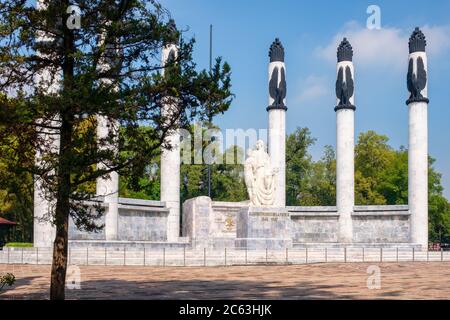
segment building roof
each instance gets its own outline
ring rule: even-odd
[[[16,225],[16,223],[8,220],[1,217],[0,218],[0,225]]]

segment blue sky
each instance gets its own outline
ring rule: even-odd
[[[179,28],[188,29],[185,36],[195,36],[196,42],[194,57],[200,68],[208,68],[209,25],[214,24],[213,54],[224,58],[231,65],[233,90],[236,96],[230,110],[225,114],[216,118],[215,123],[222,128],[267,128],[267,80],[268,48],[275,37],[279,37],[285,47],[288,91],[287,98],[287,132],[292,132],[297,127],[309,127],[317,142],[311,151],[315,159],[320,157],[325,145],[335,145],[335,115],[334,111],[335,53],[337,44],[345,34],[353,45],[356,77],[356,134],[372,129],[389,136],[392,147],[406,146],[408,141],[408,131],[406,75],[408,54],[407,39],[416,25],[422,28],[428,40],[429,74],[429,154],[437,159],[435,166],[442,173],[446,197],[450,198],[450,1],[387,1],[343,1],[335,2],[319,0],[309,2],[248,0],[244,1],[178,0],[162,0],[162,4],[170,10]],[[381,30],[370,30],[366,28],[367,8],[371,3],[381,7]]]

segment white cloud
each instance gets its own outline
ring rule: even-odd
[[[300,85],[301,89],[297,97],[296,98],[296,102],[310,102],[319,99],[323,97],[330,96],[332,93],[330,88],[330,83],[326,77],[314,75],[311,75],[301,81]]]
[[[365,27],[355,22],[349,22],[343,27],[342,31],[338,32],[326,46],[315,48],[315,56],[331,62],[336,62],[336,49],[343,37],[347,37],[354,49],[354,62],[366,67],[385,67],[403,70],[408,52],[408,40],[412,30],[405,30],[392,27],[388,27],[377,30],[370,30]],[[450,49],[450,26],[426,26],[421,27],[427,39],[427,51],[430,57],[441,55]]]
[[[431,57],[440,55],[450,50],[450,26],[430,26],[426,25],[421,28],[425,35],[427,39],[427,51]]]

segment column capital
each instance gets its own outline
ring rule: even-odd
[[[426,39],[425,36],[421,30],[417,27],[415,29],[410,36],[408,46],[409,44],[409,52],[410,54],[416,52],[425,52],[426,43]]]
[[[279,38],[276,38],[271,45],[269,51],[270,62],[274,62],[278,61],[280,62],[284,62],[285,55],[284,48]]]
[[[426,44],[426,38],[422,31],[417,26],[410,36],[408,45],[409,47],[409,59],[407,77],[407,88],[410,94],[410,96],[406,102],[407,105],[416,102],[422,102],[429,103],[429,100],[427,96],[427,59],[425,50]]]
[[[286,85],[286,81],[285,66],[284,61],[285,53],[284,48],[279,39],[280,38],[276,38],[270,47],[269,52],[270,61],[269,66],[269,105],[266,109],[267,111],[274,110],[287,110],[285,103],[287,89]]]
[[[335,112],[342,109],[356,110],[354,103],[354,69],[352,61],[353,54],[353,50],[351,45],[347,38],[343,38],[337,49],[337,78],[335,88],[337,103],[336,107],[334,108]]]
[[[353,50],[351,45],[349,41],[344,37],[337,49],[337,58],[338,62],[347,61],[352,61],[353,54]]]
[[[167,46],[172,45],[178,45],[179,41],[179,32],[176,26],[174,19],[170,19],[167,25],[167,26],[169,33],[170,39],[168,39],[165,41],[165,45]]]

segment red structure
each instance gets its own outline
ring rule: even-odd
[[[9,240],[10,234],[11,229],[16,225],[16,223],[0,217],[0,248]]]

